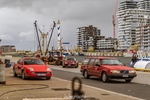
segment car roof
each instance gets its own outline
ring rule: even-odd
[[[88,56],[85,58],[92,58],[105,59],[116,59],[118,58],[112,57],[100,56]]]

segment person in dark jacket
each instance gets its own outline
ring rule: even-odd
[[[137,54],[135,54],[137,53],[133,54],[130,65],[132,66],[130,67],[133,67],[137,60]]]

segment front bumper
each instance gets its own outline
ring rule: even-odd
[[[64,64],[64,66],[73,67],[79,66],[76,64]]]
[[[124,79],[131,78],[131,79],[137,76],[136,74],[111,74],[107,75],[109,77],[107,78],[116,79]]]
[[[26,76],[27,77],[38,78],[42,77],[40,78],[44,77],[42,78],[48,78],[52,76],[52,72],[47,72],[49,71],[45,72],[37,72],[31,71],[33,72],[29,72],[25,74]]]

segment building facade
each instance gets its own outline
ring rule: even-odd
[[[150,12],[149,7],[149,3],[145,1],[150,1],[148,0],[142,0],[138,2],[139,1],[127,0],[126,1],[120,2],[117,13],[118,23],[118,50],[125,50],[127,49],[132,45],[136,44],[136,29],[139,25],[140,26],[146,25],[150,23],[150,16],[149,18]]]
[[[100,52],[111,52],[116,50],[116,47],[114,46],[117,46],[117,42],[116,44],[117,41],[118,40],[110,37],[108,38],[104,38],[97,41],[97,45],[99,53]]]
[[[4,45],[0,46],[0,48],[1,52],[16,52],[16,47],[13,45]]]
[[[93,48],[94,46],[95,51],[97,49],[96,44],[98,40],[98,39],[102,38],[104,38],[100,36],[101,32],[100,31],[97,27],[93,27],[93,25],[89,25],[91,26],[84,27],[80,27],[78,28],[77,37],[77,46],[81,48],[82,48],[83,51],[86,52],[88,51],[88,48],[92,46]]]
[[[97,30],[97,27],[93,27],[91,24],[90,26],[84,27],[82,27],[78,28],[77,37],[77,43],[78,41],[77,46],[81,48],[82,48],[83,51],[86,52],[88,51],[88,48],[92,46],[94,49],[94,51],[98,52],[101,51],[114,51],[114,40],[115,40],[117,39],[109,38],[105,38],[105,36],[101,36],[101,32],[98,28]]]
[[[144,25],[146,26],[141,26],[137,27],[136,32],[136,42],[139,46],[139,49],[142,50],[146,51],[150,51],[149,48],[150,50],[150,25]]]

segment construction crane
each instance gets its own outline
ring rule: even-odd
[[[46,56],[46,55],[48,51],[49,46],[52,36],[54,28],[56,25],[55,21],[53,22],[53,26],[49,32],[48,31],[45,35],[45,33],[40,31],[40,28],[39,31],[41,34],[42,44],[42,48],[41,46],[41,42],[39,36],[40,38],[38,31],[37,25],[37,21],[34,22],[34,23],[36,31],[38,42],[38,43],[40,50],[40,55],[42,56]],[[49,38],[48,45],[47,42],[47,37],[50,31],[52,32],[51,33]],[[45,37],[46,39],[46,44],[47,46],[45,51]],[[45,54],[44,55],[44,53],[45,53]]]
[[[118,4],[118,0],[116,0],[116,4],[114,14],[112,16],[113,29],[113,38],[116,38],[116,15]]]

